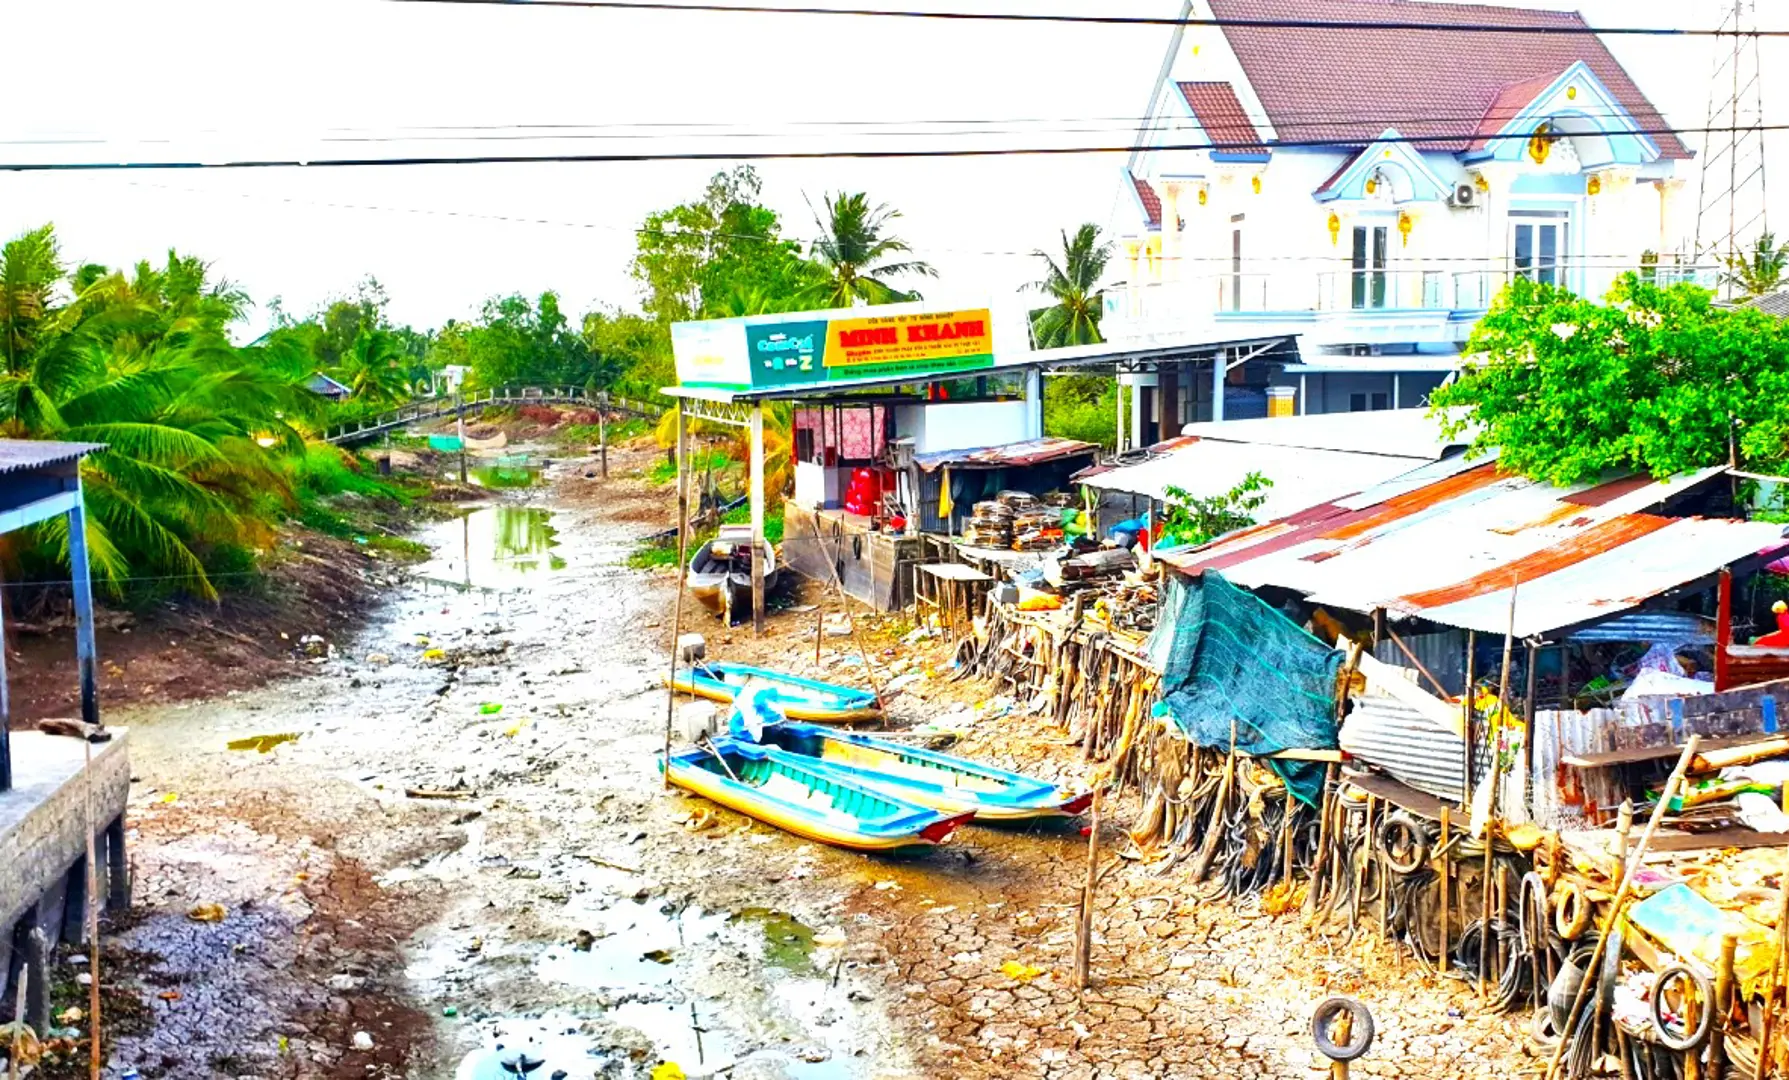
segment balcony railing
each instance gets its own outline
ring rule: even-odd
[[[1430,268],[1343,269],[1319,271],[1249,271],[1201,275],[1196,279],[1152,284],[1114,294],[1112,312],[1118,319],[1139,324],[1204,319],[1226,315],[1341,314],[1353,312],[1369,318],[1375,312],[1477,313],[1486,310],[1501,290],[1517,276],[1527,276],[1600,295],[1617,276],[1632,267],[1558,265],[1520,272],[1511,268],[1444,269]],[[1639,272],[1664,286],[1684,282],[1713,288],[1719,273],[1711,267],[1664,265],[1644,268]]]

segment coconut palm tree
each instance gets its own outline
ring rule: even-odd
[[[362,327],[335,370],[335,377],[349,388],[355,399],[377,404],[389,404],[407,400],[410,392],[409,358],[396,334],[380,328]]]
[[[1104,340],[1099,330],[1104,294],[1100,284],[1113,251],[1111,242],[1100,242],[1098,226],[1088,223],[1082,225],[1072,239],[1064,232],[1062,236],[1062,262],[1041,249],[1033,253],[1046,264],[1046,277],[1025,287],[1049,295],[1054,301],[1052,306],[1031,312],[1031,326],[1035,348],[1044,349],[1098,343]]]
[[[825,217],[816,211],[814,216],[821,233],[811,247],[810,256],[820,273],[819,282],[809,290],[810,301],[827,308],[849,308],[861,302],[874,305],[920,299],[918,292],[901,291],[889,282],[904,275],[935,277],[937,272],[924,261],[893,258],[911,253],[908,243],[888,233],[889,224],[901,214],[885,204],[869,205],[866,194],[839,192],[825,200]]]
[[[1742,298],[1752,298],[1776,291],[1783,284],[1785,272],[1789,270],[1789,245],[1777,245],[1773,233],[1766,231],[1759,236],[1751,253],[1734,255],[1726,259],[1727,269],[1722,276],[1724,283],[1737,291]]]
[[[203,263],[171,253],[165,267],[140,264],[132,277],[87,265],[71,277],[61,262],[52,229],[46,226],[0,247],[0,432],[11,437],[56,439],[105,444],[81,463],[88,518],[86,537],[95,577],[114,588],[129,574],[175,577],[198,596],[216,596],[200,554],[209,544],[259,541],[266,536],[267,504],[289,493],[281,454],[304,443],[290,421],[310,407],[301,389],[275,369],[246,363],[228,341],[226,325],[240,315],[247,300],[226,282],[209,282]],[[35,528],[40,553],[67,562],[66,519],[56,518]],[[73,295],[58,307],[53,301],[65,287]]]

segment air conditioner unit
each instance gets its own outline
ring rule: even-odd
[[[1447,200],[1448,205],[1457,208],[1469,208],[1475,206],[1478,195],[1476,188],[1473,183],[1461,183],[1456,185],[1452,193]]]

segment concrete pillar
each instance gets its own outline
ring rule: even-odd
[[[68,872],[66,879],[60,934],[61,940],[66,943],[85,944],[88,871],[86,856],[82,854]]]
[[[752,540],[752,601],[754,634],[760,637],[765,633],[764,542],[765,493],[764,486],[765,451],[763,440],[764,407],[762,401],[752,403],[750,417],[749,484],[749,503]]]
[[[1130,389],[1131,400],[1130,413],[1131,426],[1129,442],[1130,447],[1142,447],[1144,443],[1143,438],[1145,418],[1142,406],[1143,396],[1143,384],[1133,373]]]
[[[1395,372],[1392,375],[1391,404],[1391,408],[1395,410],[1401,407],[1400,403],[1401,399],[1401,373]]]
[[[105,862],[108,884],[107,907],[121,912],[130,906],[132,885],[126,847],[125,818],[121,815],[108,825],[105,831]]]
[[[1114,448],[1115,452],[1122,453],[1126,448],[1125,409],[1125,401],[1126,387],[1120,382],[1117,386],[1115,392],[1115,427]]]
[[[1220,352],[1212,357],[1212,421],[1221,421],[1225,420],[1224,395],[1225,381],[1227,373],[1227,354]]]
[[[1308,395],[1306,374],[1300,373],[1297,394],[1297,414],[1301,416],[1307,415],[1307,401]]]
[[[1166,441],[1179,435],[1180,423],[1178,406],[1179,388],[1178,378],[1180,363],[1176,361],[1164,361],[1158,367],[1157,402],[1158,426],[1158,441]]]
[[[9,731],[10,713],[9,688],[6,666],[6,649],[3,611],[0,611],[0,794],[12,788],[11,752]]]
[[[89,567],[84,531],[84,506],[78,503],[75,508],[67,512],[69,557],[76,618],[76,644],[81,697],[82,718],[85,723],[96,726],[101,723],[97,693],[95,631]],[[75,488],[79,491],[78,479]]]
[[[48,950],[47,938],[39,924],[40,907],[34,904],[21,917],[14,930],[13,948],[17,961],[17,978],[26,980],[24,1022],[40,1034],[46,1033],[49,1025]],[[16,999],[16,990],[7,1004],[9,1009]]]
[[[1044,404],[1045,382],[1041,369],[1033,368],[1025,373],[1025,394],[1031,406],[1027,415],[1027,439],[1041,438],[1044,433]]]
[[[1164,281],[1178,281],[1184,278],[1182,266],[1183,258],[1179,204],[1183,186],[1176,182],[1165,182],[1161,189],[1162,213],[1161,231],[1164,268],[1162,276]]]

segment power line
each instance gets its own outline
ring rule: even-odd
[[[1047,147],[871,149],[832,150],[633,152],[433,156],[254,159],[211,161],[185,160],[106,162],[0,162],[0,172],[62,172],[426,166],[446,165],[713,162],[777,160],[986,158],[1012,156],[1064,156],[1176,151],[1257,152],[1264,149],[1357,149],[1366,143],[1409,144],[1528,141],[1529,133],[1461,133],[1386,136],[1367,140],[1358,137],[1282,140],[1265,144],[1260,138],[1144,146],[1136,144]],[[1765,125],[1761,123],[1700,128],[1644,127],[1569,133],[1571,137],[1646,135],[1719,134],[1789,130],[1789,124]],[[395,0],[399,2],[436,2],[432,0]],[[450,2],[481,2],[477,0],[446,0]]]
[[[1385,21],[1172,17],[817,7],[752,4],[679,3],[662,0],[388,0],[386,2],[442,6],[617,10],[668,12],[870,17],[947,21],[1109,25],[1120,26],[1353,31],[1366,30],[1451,33],[1506,33],[1547,36],[1605,35],[1675,37],[1789,37],[1789,29],[1758,30],[1704,29],[1658,27],[1592,27],[1579,22],[1549,24],[1447,23],[1407,20]]]
[[[254,192],[209,192],[202,189],[131,181],[133,187],[211,197],[222,194],[244,199],[262,199],[298,206],[366,212],[447,217],[510,224],[608,231],[665,237],[687,236],[776,244],[792,242],[805,247],[817,238],[802,236],[764,236],[713,231],[665,229],[482,213],[470,211],[322,201]],[[1418,263],[1496,267],[1508,264],[1506,255],[1478,256],[1426,256],[1407,265],[1394,267],[1387,272],[1414,272]],[[1635,261],[1632,252],[1605,254],[1589,254],[1566,259],[1569,265],[1580,267],[1632,266]],[[1257,255],[1245,259],[1250,265],[1261,263],[1318,263],[1333,266],[1342,258],[1337,255]],[[927,245],[927,252],[1006,258],[1035,258],[1037,251],[966,249]],[[1231,266],[1234,255],[1156,255],[1150,260],[1159,263],[1211,263]],[[1226,269],[1214,276],[1229,277],[1233,273]],[[1679,268],[1664,263],[1666,270]]]

